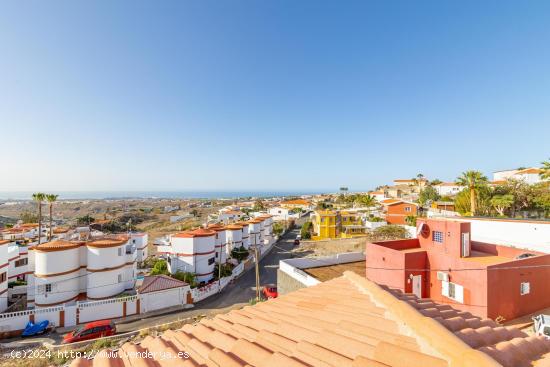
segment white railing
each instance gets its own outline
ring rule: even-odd
[[[116,298],[112,298],[103,300],[93,301],[78,301],[76,306],[80,309],[84,308],[97,306],[99,305],[116,303],[129,302],[137,300],[138,296],[134,295],[132,296],[120,297]]]

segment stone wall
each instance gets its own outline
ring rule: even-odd
[[[283,295],[302,288],[306,288],[306,285],[300,282],[286,273],[278,269],[277,272],[277,289],[279,295]]]

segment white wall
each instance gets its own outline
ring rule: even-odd
[[[84,323],[98,320],[116,318],[123,316],[124,302],[129,303],[136,303],[138,296],[129,296],[129,297],[109,299],[105,300],[89,302],[79,302],[77,306],[79,310],[79,323]],[[126,315],[129,315],[127,306]],[[135,311],[135,304],[133,308]]]
[[[466,218],[460,218],[460,220],[466,221],[471,223],[471,237],[472,241],[485,242],[495,244],[505,245],[548,253],[550,253],[550,222],[523,221],[519,220],[486,220]]]
[[[189,286],[182,287],[176,288],[155,292],[147,293],[140,295],[141,299],[141,312],[150,312],[156,310],[174,306],[178,305],[182,305],[186,304],[187,294],[190,290]]]
[[[9,273],[8,272],[9,264],[8,259],[8,255],[9,243],[5,243],[0,246],[0,274],[5,273],[5,281],[0,283],[0,312],[3,312],[7,307],[7,300],[8,294],[7,289]]]

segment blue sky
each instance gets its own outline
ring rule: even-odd
[[[477,169],[489,174],[494,170],[534,165],[550,157],[550,2],[542,1],[154,1],[33,1],[0,3],[0,166],[0,190],[158,190],[335,189],[344,184],[357,191],[372,188],[396,178],[410,178],[420,172],[431,178],[451,180],[466,169]]]

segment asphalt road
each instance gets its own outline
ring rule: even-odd
[[[218,313],[223,313],[235,308],[240,308],[248,304],[251,299],[255,298],[255,272],[253,266],[220,293],[195,304],[194,308],[186,310],[181,310],[128,322],[117,322],[117,333],[124,333],[171,322],[203,315],[212,315]],[[272,249],[260,262],[260,286],[277,282],[277,272],[279,261],[291,257],[290,251],[294,246],[294,240],[299,233],[301,225],[306,221],[308,217],[304,217],[297,221],[297,227],[282,236]],[[39,338],[19,339],[4,340],[20,347],[46,341],[50,343],[59,343],[63,336],[53,332]]]
[[[231,308],[239,308],[249,303],[251,299],[255,298],[255,276],[254,267],[245,273],[232,284],[230,284],[220,293],[195,304],[195,308],[165,315],[157,316],[117,325],[117,332],[127,332],[157,325],[195,316],[227,312]],[[260,284],[263,285],[277,282],[277,270],[279,265],[279,261],[291,257],[290,251],[294,246],[293,242],[300,230],[299,226],[307,219],[301,218],[296,228],[284,235],[268,254],[260,261]]]

